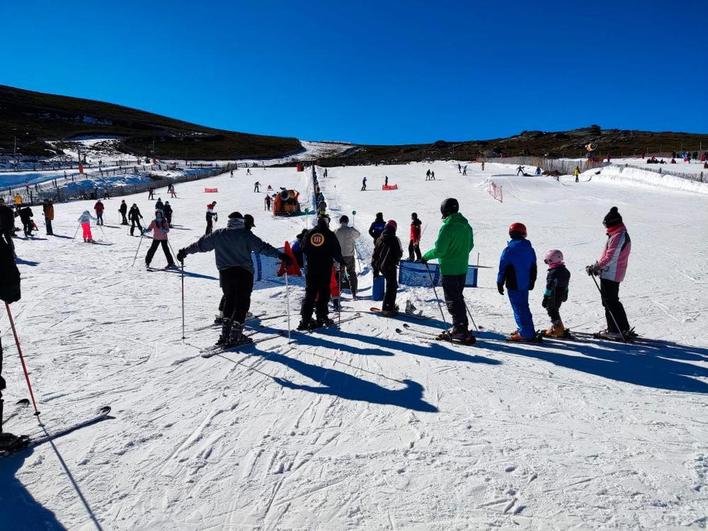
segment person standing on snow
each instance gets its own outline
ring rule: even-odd
[[[166,201],[163,206],[163,210],[164,216],[170,228],[172,228],[172,220],[173,210],[169,202],[170,201]]]
[[[100,201],[102,200],[98,200],[94,205],[94,209],[96,213],[97,225],[103,225],[103,218],[104,204]]]
[[[411,219],[408,251],[409,255],[407,260],[412,261],[421,261],[422,257],[420,249],[421,233],[421,228],[422,222],[418,219],[418,215],[415,212],[411,214]]]
[[[525,172],[525,167],[521,165],[517,167],[517,176],[521,174],[522,176]]]
[[[531,244],[526,238],[527,232],[525,225],[517,222],[512,224],[509,228],[509,235],[511,239],[501,255],[497,280],[499,294],[504,295],[504,286],[506,286],[518,329],[509,336],[510,341],[524,342],[535,341],[536,335],[533,320],[528,301],[529,291],[533,290],[537,276],[536,254]]]
[[[563,253],[559,250],[553,249],[546,251],[544,258],[544,263],[548,265],[548,270],[546,280],[546,287],[543,298],[542,305],[547,311],[552,323],[552,327],[544,331],[544,336],[558,338],[565,337],[568,335],[561,318],[559,310],[563,302],[567,301],[570,273],[564,263]]]
[[[169,249],[168,242],[168,238],[169,226],[162,210],[155,210],[155,217],[144,231],[147,232],[153,231],[153,240],[145,258],[146,267],[149,268],[157,248],[161,245],[167,261],[167,265],[166,269],[177,269]]]
[[[127,211],[128,211],[127,206],[125,202],[125,200],[122,200],[120,206],[118,210],[122,217],[121,225],[128,225],[128,221],[126,217]]]
[[[254,193],[259,193],[260,191],[260,182],[258,181],[257,180],[254,184]]]
[[[574,169],[573,173],[575,180],[576,183],[580,182],[579,181],[580,170],[579,166],[576,165],[575,169]]]
[[[388,220],[381,235],[376,241],[372,258],[372,268],[377,271],[380,271],[384,277],[386,286],[384,298],[382,306],[382,315],[389,317],[397,315],[398,309],[395,303],[398,286],[397,281],[397,271],[398,265],[403,254],[401,243],[399,239],[396,235],[397,223],[393,220]]]
[[[164,211],[164,205],[160,197],[158,197],[158,199],[155,205],[155,210],[159,210]]]
[[[298,326],[298,330],[310,330],[322,326],[333,326],[333,322],[328,316],[328,307],[330,296],[330,285],[334,260],[341,265],[343,261],[340,246],[336,236],[329,228],[329,218],[321,215],[318,219],[316,227],[309,231],[303,239],[303,252],[306,258],[307,265],[305,278],[306,282],[305,294],[301,309],[301,321]],[[316,314],[316,321],[311,318],[314,310]]]
[[[211,234],[213,227],[213,222],[218,222],[218,214],[214,210],[216,205],[216,201],[214,201],[207,205],[206,220],[206,226],[205,235]]]
[[[270,211],[271,209],[271,204],[272,200],[270,195],[268,194],[266,194],[264,200],[264,206],[266,211]]]
[[[368,233],[371,236],[375,243],[379,236],[383,233],[386,223],[381,212],[378,212],[375,217],[375,219],[370,226]]]
[[[14,221],[15,215],[11,208],[6,205],[4,199],[0,197],[0,243],[5,242],[10,248],[14,254],[14,244],[13,240],[15,228]]]
[[[340,226],[334,231],[340,246],[342,257],[343,265],[349,280],[349,284],[353,299],[356,299],[358,281],[356,273],[355,248],[355,242],[361,235],[357,229],[348,225],[349,221],[348,216],[344,215],[339,218]]]
[[[178,251],[177,258],[182,263],[188,254],[214,251],[221,286],[224,297],[222,331],[217,344],[229,346],[251,342],[250,338],[243,335],[243,328],[250,305],[254,272],[251,254],[253,252],[279,258],[287,264],[291,261],[290,257],[265,242],[246,228],[244,217],[238,212],[232,212],[227,222],[227,227],[202,236],[198,241]]]
[[[48,235],[53,235],[52,222],[54,218],[54,208],[52,200],[45,199],[42,206],[43,210],[43,214],[45,219],[46,233]]]
[[[585,267],[588,274],[600,277],[601,294],[606,317],[607,329],[598,333],[610,339],[630,340],[637,336],[630,327],[623,305],[619,299],[619,291],[620,283],[624,280],[631,250],[631,240],[617,207],[613,206],[603,220],[603,224],[607,230],[607,241],[602,255],[599,260],[592,265]]]
[[[25,206],[19,210],[19,216],[23,224],[23,232],[26,237],[32,237],[33,223],[32,219],[33,215],[31,208],[29,206]]]
[[[83,237],[84,242],[94,243],[91,230],[90,224],[91,220],[97,221],[97,219],[90,215],[89,211],[86,209],[78,219],[79,224],[81,225]]]
[[[139,229],[138,230],[139,234],[143,234],[143,229],[141,225],[140,221],[143,217],[141,214],[139,209],[135,203],[133,203],[128,214],[128,217],[131,223],[130,234],[133,237],[135,228]]]
[[[365,176],[362,180],[362,186],[360,191],[366,191],[367,187],[367,179]]]
[[[389,179],[388,176],[385,176],[385,180],[384,185],[385,186],[387,187],[389,183]]]
[[[472,344],[477,340],[468,329],[468,321],[464,296],[464,290],[468,266],[469,255],[474,245],[473,232],[472,228],[465,217],[459,213],[459,202],[454,198],[447,198],[442,203],[440,209],[443,221],[433,248],[425,253],[422,258],[423,263],[438,258],[440,271],[442,275],[442,287],[447,308],[452,317],[452,329],[445,332],[441,339],[447,339]]]

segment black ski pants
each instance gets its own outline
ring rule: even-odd
[[[601,284],[602,300],[605,311],[607,326],[607,330],[612,333],[626,332],[630,329],[624,308],[622,304],[619,300],[619,289],[620,283],[605,279],[601,279]],[[616,330],[618,325],[621,330]],[[615,326],[615,318],[617,322]]]
[[[556,307],[552,307],[551,306],[547,307],[547,312],[552,323],[555,324],[562,321],[559,310],[560,306]]]
[[[356,261],[354,256],[343,256],[343,262],[342,267],[346,272],[351,292],[355,296],[357,292],[358,288],[358,280],[356,272]]]
[[[253,273],[241,267],[231,267],[220,271],[219,270],[220,282],[223,294],[223,314],[225,319],[230,319],[235,323],[243,324],[250,308],[251,296],[253,285]]]
[[[122,220],[121,224],[124,225],[128,225],[128,221],[126,217],[126,213],[122,212],[121,211]]]
[[[168,263],[168,265],[174,265],[173,257],[170,252],[167,240],[159,240],[153,239],[152,243],[148,251],[145,259],[146,265],[150,265],[151,262],[158,247],[160,244],[162,248]]]
[[[46,232],[47,235],[53,235],[52,222],[52,220],[45,218]]]
[[[306,274],[306,282],[305,295],[301,309],[301,316],[304,321],[309,321],[312,317],[313,311],[315,311],[318,318],[324,318],[328,316],[328,305],[330,298],[331,264],[329,267],[317,268],[308,267]]]
[[[132,219],[131,222],[130,235],[133,236],[135,228],[137,228],[139,233],[139,236],[142,232],[142,227],[139,220],[135,219]]]
[[[397,281],[397,268],[392,268],[394,269],[382,272],[385,280],[385,289],[384,298],[382,306],[382,310],[387,311],[395,311],[396,307],[395,306],[398,286]]]
[[[211,220],[209,220],[206,222],[206,226],[205,235],[207,235],[212,233],[213,224]]]
[[[410,261],[418,260],[422,260],[422,255],[420,249],[419,244],[414,242],[414,241],[410,239],[408,248],[409,258]]]
[[[465,286],[466,274],[460,275],[442,275],[442,285],[446,306],[452,317],[452,322],[455,329],[459,331],[468,331],[468,321],[464,299],[463,291]]]
[[[98,225],[102,225],[104,224],[103,219],[103,213],[101,212],[97,212],[97,220],[96,224]]]

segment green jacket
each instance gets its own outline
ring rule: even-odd
[[[468,267],[468,257],[474,245],[473,240],[473,231],[466,218],[458,212],[449,216],[444,220],[437,237],[434,248],[426,252],[423,257],[424,260],[438,259],[441,273],[443,275],[462,275],[467,273]]]

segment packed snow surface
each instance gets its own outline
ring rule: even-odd
[[[511,166],[469,164],[467,177],[459,174],[455,163],[439,163],[396,166],[330,168],[321,183],[334,219],[346,212],[363,234],[360,241],[362,301],[345,297],[343,319],[359,309],[363,316],[326,331],[266,341],[246,351],[203,359],[198,350],[215,342],[219,331],[207,327],[216,312],[220,292],[213,254],[190,255],[186,260],[185,297],[186,340],[182,342],[180,274],[166,271],[146,272],[143,263],[149,240],[130,237],[118,218],[119,197],[106,201],[105,228],[92,227],[98,245],[72,239],[80,213],[94,202],[56,204],[55,237],[44,235],[40,209],[33,209],[41,232],[35,240],[16,240],[24,297],[12,307],[45,429],[51,432],[89,415],[101,405],[111,404],[113,417],[0,461],[0,529],[91,529],[370,529],[555,528],[706,528],[708,509],[708,344],[705,328],[708,305],[708,202],[706,195],[596,180],[574,184],[572,177],[516,177]],[[496,292],[495,269],[480,270],[480,288],[466,290],[466,298],[480,331],[474,348],[430,342],[409,333],[397,334],[404,322],[370,315],[372,241],[365,232],[377,211],[397,221],[405,248],[411,211],[424,222],[423,249],[431,247],[441,223],[438,204],[447,196],[457,197],[476,234],[470,262],[495,267],[511,222],[524,221],[538,256],[549,248],[561,248],[572,274],[569,299],[560,312],[570,329],[593,331],[605,326],[598,292],[583,267],[598,258],[606,239],[601,221],[611,206],[618,206],[634,243],[628,273],[619,294],[638,333],[658,341],[646,344],[547,341],[540,345],[509,344],[502,338],[515,328],[508,301]],[[263,209],[263,194],[253,192],[253,181],[307,191],[309,173],[280,167],[178,185],[170,241],[175,252],[203,234],[206,203],[216,199],[220,228],[231,210],[255,215],[257,235],[278,246],[295,237],[309,218],[274,218]],[[5,415],[14,415],[4,428],[15,433],[42,434],[30,409],[17,410],[16,401],[29,396],[5,313],[0,320],[5,349]],[[253,293],[251,312],[278,317],[261,323],[269,330],[287,328],[285,286],[261,281]],[[411,326],[434,333],[443,325],[432,288],[400,288],[399,305],[410,299],[432,320],[411,322]],[[539,259],[540,279],[530,298],[537,329],[550,325],[541,304],[545,270]],[[291,325],[296,325],[302,287],[290,287]],[[154,204],[143,194],[124,198],[139,205],[147,222]],[[489,179],[503,188],[503,204],[488,196]],[[381,191],[385,175],[399,190]],[[425,182],[426,169],[433,169],[438,180]],[[159,249],[152,265],[166,264]],[[369,191],[359,192],[363,176],[367,176]]]

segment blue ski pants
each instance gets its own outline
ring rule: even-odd
[[[529,294],[529,290],[516,290],[507,288],[508,296],[514,313],[514,317],[519,331],[522,337],[527,338],[531,338],[535,336],[535,330],[532,315],[530,311],[528,299]]]

